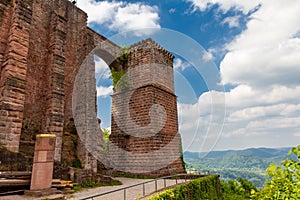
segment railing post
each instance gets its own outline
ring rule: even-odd
[[[157,180],[155,178],[155,193],[157,190]]]
[[[143,196],[145,196],[145,184],[143,182]]]
[[[166,179],[164,179],[164,188],[166,188]]]
[[[177,179],[177,175],[176,178],[176,186],[178,184]]]
[[[124,189],[124,200],[126,200],[126,189]]]

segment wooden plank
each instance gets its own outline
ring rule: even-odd
[[[13,190],[15,191],[1,192],[0,191],[0,196],[13,195],[23,195],[24,194],[24,190]]]
[[[12,172],[0,172],[0,178],[4,178],[17,179],[30,179],[31,175],[31,172],[21,171],[14,171]]]
[[[26,180],[14,179],[0,179],[0,187],[5,187],[10,186],[14,187],[15,186],[29,186],[30,184],[30,180]]]

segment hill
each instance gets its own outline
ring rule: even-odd
[[[251,181],[258,186],[262,187],[265,181],[264,173],[267,167],[273,162],[278,164],[287,157],[287,154],[290,148],[249,148],[251,149],[239,150],[216,151],[199,153],[197,152],[184,152],[184,159],[188,166],[187,168],[193,168],[200,172],[208,170],[211,173],[215,173],[220,174],[221,178],[226,180],[229,179],[245,178]]]

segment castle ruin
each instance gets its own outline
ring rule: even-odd
[[[103,36],[87,27],[87,14],[67,0],[48,1],[28,0],[2,0],[0,4],[0,64],[1,68],[0,83],[0,140],[2,145],[12,152],[21,152],[27,155],[33,155],[33,150],[36,134],[49,133],[56,135],[55,150],[55,161],[61,161],[70,157],[79,159],[85,168],[97,170],[97,159],[82,142],[71,144],[72,148],[76,148],[76,155],[67,148],[71,141],[67,139],[71,137],[80,140],[76,135],[72,105],[75,80],[82,64],[91,51],[96,47],[101,49],[94,54],[100,56],[111,68],[120,51],[120,47],[109,41]],[[112,133],[110,139],[111,147],[108,158],[116,161],[116,167],[125,172],[131,169],[130,173],[161,175],[184,172],[184,168],[181,157],[181,140],[178,131],[178,123],[176,97],[174,93],[173,66],[173,55],[150,39],[131,45],[126,62],[118,62],[119,66],[117,70],[126,70],[127,84],[120,89],[116,88],[112,98]],[[154,171],[150,165],[158,165],[159,160],[167,157],[178,158]],[[94,89],[89,98],[96,100],[95,81],[91,79],[89,87]],[[90,69],[89,74],[94,79],[95,69]],[[158,109],[152,109],[154,104],[158,105]],[[150,157],[150,152],[158,152]],[[140,171],[141,166],[146,171]]]

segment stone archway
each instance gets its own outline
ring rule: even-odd
[[[180,136],[178,132],[176,99],[173,86],[173,56],[168,52],[151,40],[143,41],[132,46],[128,62],[129,69],[127,73],[130,85],[125,91],[117,91],[113,96],[112,136],[109,155],[103,152],[103,144],[101,131],[97,123],[95,105],[95,70],[92,55],[98,55],[109,65],[117,59],[120,48],[91,29],[87,27],[87,15],[68,0],[46,1],[36,1],[28,0],[18,1],[0,1],[0,7],[4,9],[1,26],[0,61],[1,68],[0,87],[1,94],[0,103],[0,139],[2,144],[10,150],[16,152],[20,151],[32,157],[35,140],[35,135],[41,133],[51,133],[56,135],[55,154],[55,160],[62,161],[62,153],[63,137],[69,131],[69,126],[74,118],[77,131],[81,137],[82,145],[77,146],[81,159],[85,168],[95,169],[96,157],[107,165],[118,170],[132,173],[161,175],[184,171],[180,158]],[[100,141],[98,146],[88,141]],[[109,159],[104,159],[104,154]]]

